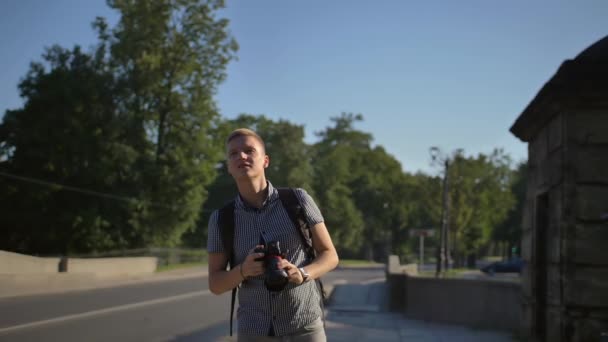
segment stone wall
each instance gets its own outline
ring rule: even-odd
[[[529,265],[523,276],[524,320],[524,331],[535,340],[550,341],[602,341],[608,339],[608,84],[608,35],[590,46],[573,59],[565,61],[524,110],[510,129],[513,134],[528,144],[529,179],[523,220],[522,255]]]
[[[526,264],[522,274],[522,290],[523,312],[522,329],[526,335],[533,336],[536,329],[536,311],[539,305],[546,311],[546,329],[548,340],[557,340],[561,332],[561,319],[556,319],[562,307],[561,280],[562,258],[564,239],[563,231],[565,224],[563,214],[563,192],[565,180],[564,167],[566,163],[565,148],[563,144],[565,115],[556,111],[552,118],[541,129],[528,146],[528,179],[526,201],[522,223],[522,257]],[[546,201],[547,209],[545,227],[537,227],[537,214],[542,196]],[[536,281],[539,272],[545,272],[546,286],[544,290],[540,289]],[[544,245],[544,257],[536,248],[542,238]],[[545,260],[545,266],[539,269],[537,261],[539,257]],[[543,299],[539,298],[544,291]]]
[[[405,312],[408,318],[465,325],[476,328],[506,331],[515,333],[519,332],[522,306],[520,282],[452,278],[440,279],[429,277],[408,277],[406,281],[407,285],[406,300],[407,306]]]
[[[464,325],[476,328],[508,331],[519,334],[521,325],[522,309],[521,285],[517,282],[510,282],[491,280],[459,279],[447,279],[417,276],[413,268],[404,267],[398,264],[397,256],[390,256],[387,268],[387,280],[390,298],[390,310],[402,312],[409,318]]]
[[[524,269],[522,282],[523,298],[523,330],[530,336],[534,336],[537,326],[536,310],[545,309],[546,341],[597,341],[602,332],[608,332],[608,119],[608,111],[589,108],[589,104],[577,103],[570,109],[564,108],[549,121],[529,143],[529,174],[526,206],[522,223],[522,257],[529,266]],[[539,236],[544,236],[546,284],[545,298],[539,298],[541,292],[536,281],[541,270],[537,266]],[[537,214],[540,206],[539,201],[542,195],[546,195],[548,213],[546,226],[537,226]]]
[[[608,333],[608,109],[597,109],[587,108],[573,111],[568,116],[566,135],[567,152],[569,163],[567,173],[566,195],[564,199],[568,216],[564,235],[565,243],[564,257],[567,261],[563,268],[563,294],[564,314],[562,318],[564,340],[575,341],[589,341],[598,340],[601,333]]]

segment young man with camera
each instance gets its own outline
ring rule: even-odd
[[[298,230],[279,196],[279,191],[265,178],[265,169],[269,166],[270,160],[261,137],[250,129],[236,129],[226,139],[228,171],[235,180],[239,192],[234,201],[233,223],[234,227],[232,252],[229,256],[223,245],[219,210],[215,211],[210,217],[208,229],[209,275],[209,286],[212,293],[220,294],[238,287],[239,305],[237,312],[239,341],[279,341],[286,336],[291,341],[326,341],[323,322],[322,295],[314,280],[335,268],[338,263],[338,256],[319,209],[310,196],[302,189],[292,189],[304,213],[306,223],[310,230],[315,257],[311,258]],[[232,257],[233,268],[227,270],[228,261]]]

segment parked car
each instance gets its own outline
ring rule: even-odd
[[[522,259],[518,258],[514,258],[507,261],[502,261],[494,262],[480,269],[483,272],[487,274],[502,273],[521,273],[524,263]]]

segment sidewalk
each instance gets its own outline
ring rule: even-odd
[[[402,341],[465,342],[505,342],[514,340],[508,333],[473,329],[461,326],[435,323],[406,319],[401,313],[386,312],[387,294],[384,281],[364,284],[344,284],[336,287],[327,310],[326,330],[328,341],[377,341],[398,342]]]

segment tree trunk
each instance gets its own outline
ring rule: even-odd
[[[476,268],[476,254],[474,253],[467,255],[467,268],[472,269]]]
[[[158,135],[157,138],[156,161],[158,164],[160,157],[164,151],[164,145],[165,125],[167,114],[166,112],[161,112],[159,116],[159,119],[157,131]]]
[[[454,268],[462,268],[464,263],[463,260],[464,259],[462,253],[460,252],[456,252],[454,255]]]

